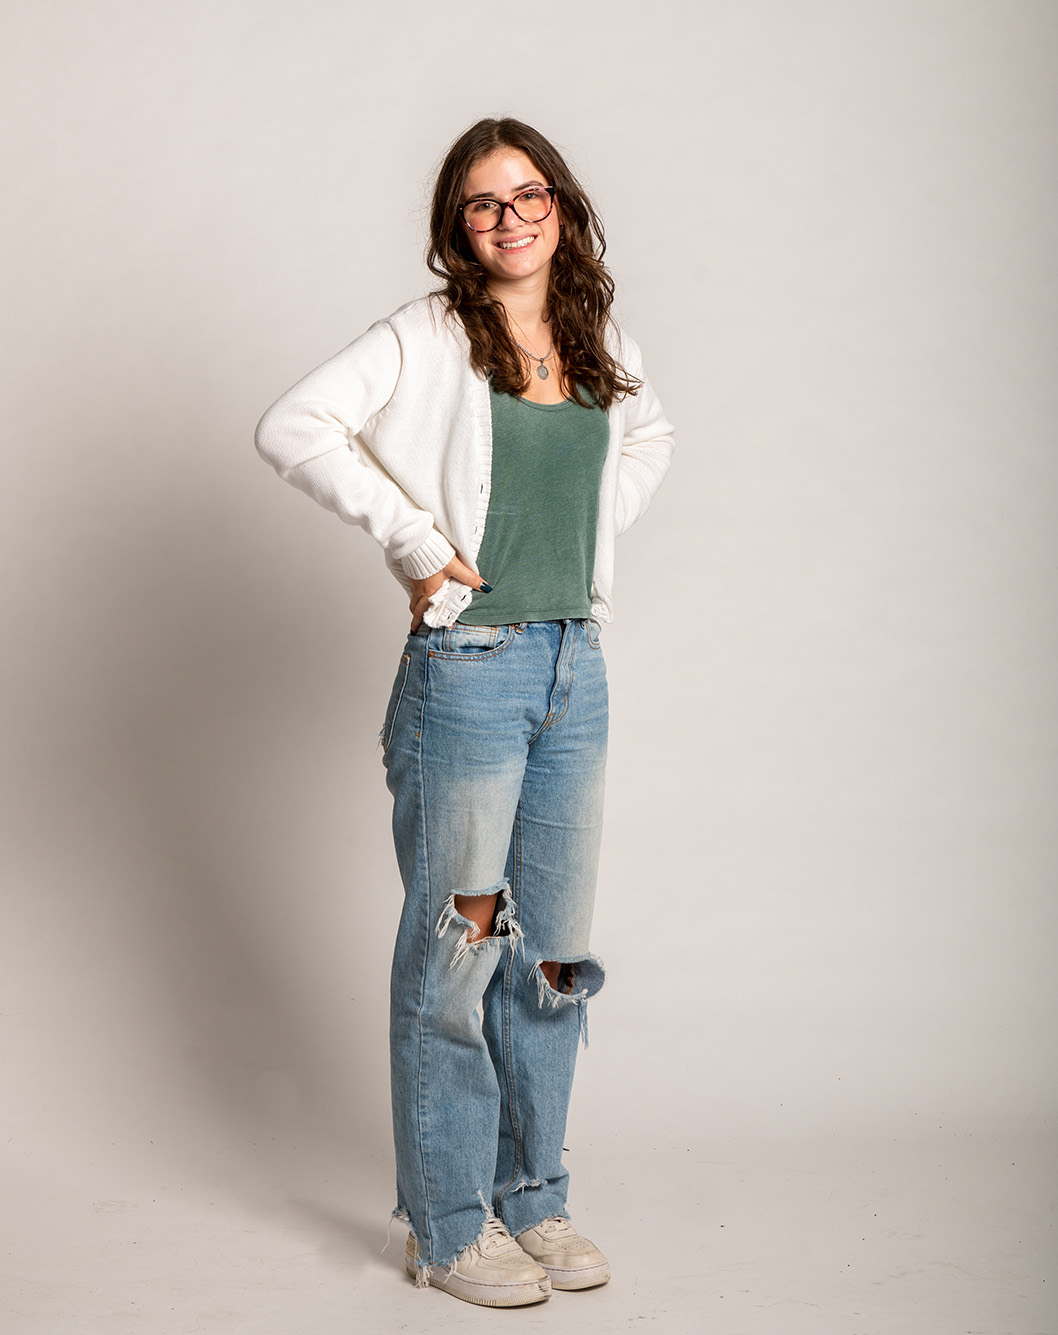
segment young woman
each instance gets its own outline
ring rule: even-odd
[[[603,1253],[576,1232],[567,1215],[563,1139],[577,1047],[604,970],[588,946],[601,826],[608,704],[599,625],[611,619],[614,539],[641,515],[669,465],[672,430],[642,373],[638,349],[610,320],[613,285],[602,261],[603,233],[595,212],[557,150],[537,131],[513,119],[476,123],[449,149],[435,187],[427,263],[443,287],[377,324],[280,398],[258,425],[257,448],[285,479],[376,539],[410,599],[412,621],[381,731],[397,855],[406,894],[391,972],[391,1057],[399,1217],[410,1224],[406,1267],[418,1280],[480,1305],[515,1306],[606,1282],[611,1272]]]

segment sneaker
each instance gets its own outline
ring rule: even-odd
[[[553,1216],[544,1220],[540,1224],[517,1235],[517,1244],[548,1273],[553,1290],[576,1290],[605,1284],[611,1277],[609,1263],[601,1251],[578,1233],[570,1221],[562,1216]]]
[[[513,1307],[535,1303],[551,1297],[551,1285],[547,1272],[526,1254],[498,1218],[486,1219],[481,1233],[475,1242],[459,1253],[452,1267],[434,1266],[430,1268],[429,1283],[467,1302],[492,1307]],[[409,1234],[406,1250],[407,1273],[419,1282],[417,1264],[418,1250],[416,1237]]]

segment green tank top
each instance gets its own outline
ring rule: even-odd
[[[546,406],[490,390],[493,441],[491,487],[484,537],[477,559],[478,569],[494,591],[475,595],[459,620],[472,626],[589,618],[601,476],[609,439],[607,415],[598,407],[584,408],[572,400]]]

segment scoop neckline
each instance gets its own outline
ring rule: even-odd
[[[572,397],[565,398],[557,403],[538,403],[523,396],[518,396],[518,402],[535,409],[552,410],[561,410],[572,404],[580,407]]]

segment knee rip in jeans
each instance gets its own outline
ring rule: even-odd
[[[602,962],[598,957],[589,954],[560,962],[559,988],[552,987],[543,970],[544,960],[537,960],[528,976],[537,983],[539,1004],[541,1008],[547,1006],[556,1011],[571,1005],[576,1007],[579,1013],[580,1037],[584,1046],[588,1046],[587,1017],[587,1001],[599,992],[605,980],[605,969]]]
[[[456,890],[447,898],[436,928],[437,938],[443,938],[452,924],[461,929],[449,967],[453,968],[466,958],[489,948],[491,942],[506,940],[511,950],[515,950],[524,935],[516,917],[516,907],[508,881],[505,879],[495,885],[479,891]],[[490,935],[478,935],[478,926],[460,913],[455,904],[457,896],[461,898],[499,897]]]

